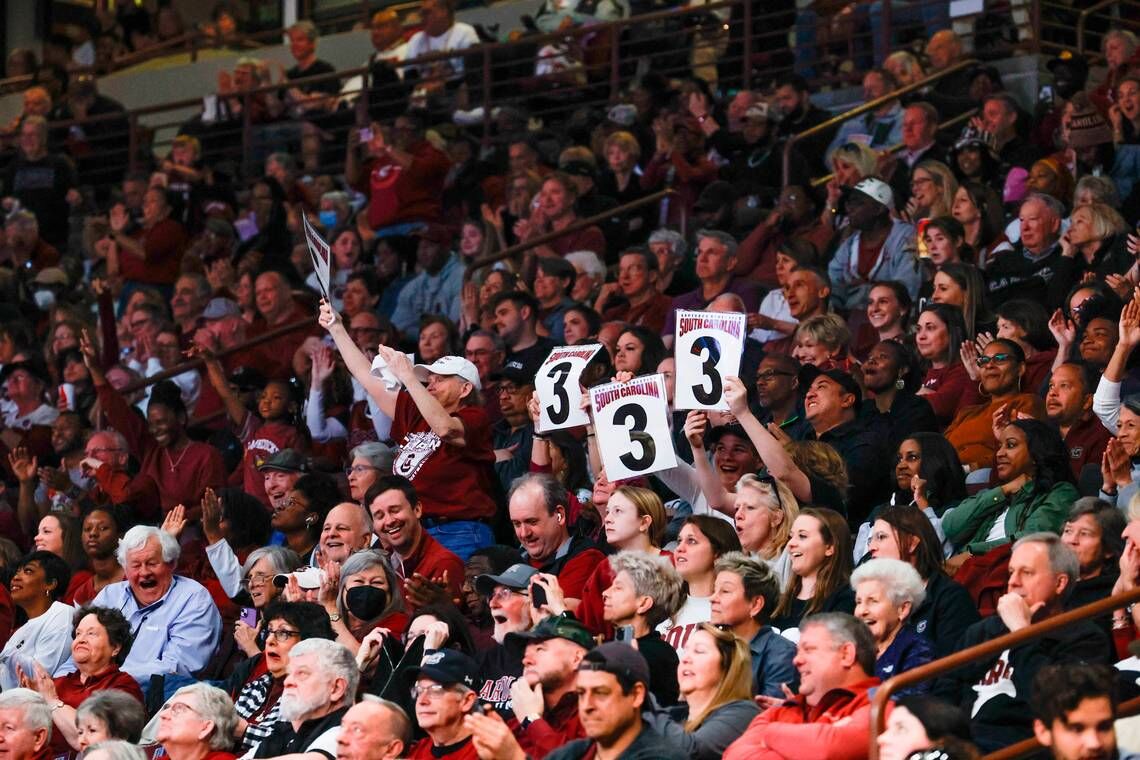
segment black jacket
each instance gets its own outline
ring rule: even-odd
[[[884,428],[864,418],[856,418],[818,436],[818,440],[834,447],[846,463],[849,479],[849,487],[847,503],[847,517],[850,525],[857,526],[864,520],[874,506],[889,499],[891,486],[890,468],[883,465],[890,460],[891,453],[886,436],[882,434]]]
[[[937,573],[928,580],[924,601],[912,613],[909,620],[915,627],[917,632],[925,635],[932,644],[935,658],[941,658],[955,651],[960,640],[969,627],[980,620],[977,607],[964,587],[943,573]]]
[[[1000,252],[985,271],[985,276],[991,307],[996,308],[1013,298],[1038,301],[1050,312],[1059,306],[1064,294],[1058,299],[1049,286],[1056,275],[1056,269],[1061,259],[1060,246],[1055,242],[1042,257],[1030,258],[1020,241],[1013,249]]]
[[[643,722],[641,731],[633,742],[619,757],[623,760],[688,760],[688,755],[653,732]],[[585,757],[594,745],[593,739],[583,738],[569,743],[548,754],[545,760],[574,760]]]
[[[986,753],[1032,737],[1032,715],[1028,703],[1034,678],[1044,665],[1070,663],[1109,664],[1109,643],[1102,629],[1093,622],[1081,621],[994,656],[974,661],[935,681],[933,694],[971,711],[971,724],[974,743]],[[998,615],[994,615],[967,628],[955,652],[996,638],[1010,632]]]

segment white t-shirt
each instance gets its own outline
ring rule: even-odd
[[[413,60],[435,52],[461,50],[477,45],[479,41],[476,31],[471,25],[461,22],[456,22],[444,33],[435,37],[429,36],[424,30],[414,34],[407,44],[406,60]],[[454,58],[449,61],[452,72],[448,79],[457,78],[464,73],[463,58]],[[425,65],[418,67],[422,76],[429,66]]]
[[[799,323],[792,315],[782,288],[776,288],[767,293],[759,306],[758,313],[779,321],[794,323]],[[750,337],[762,343],[786,338],[788,334],[773,330],[757,328],[750,333]]]
[[[52,677],[64,674],[63,667],[69,660],[72,635],[72,616],[75,610],[71,606],[55,600],[42,615],[30,620],[13,632],[0,654],[0,662],[4,663],[0,671],[0,688],[6,691],[19,685],[16,679],[16,665],[21,666],[27,674],[32,672],[31,661],[37,662]]]
[[[690,635],[700,623],[709,622],[711,618],[711,600],[707,597],[698,597],[690,595],[674,617],[657,627],[662,636],[677,652],[679,659],[683,654],[685,645]]]

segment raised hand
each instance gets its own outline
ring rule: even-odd
[[[343,323],[340,316],[325,299],[321,299],[318,321],[320,325],[330,332],[338,326],[343,330]]]
[[[1057,309],[1050,318],[1048,325],[1050,331],[1056,340],[1062,352],[1066,351],[1075,342],[1077,330],[1076,325],[1072,320],[1066,318],[1061,309]]]
[[[1127,346],[1134,347],[1140,344],[1140,302],[1135,297],[1125,307],[1122,311],[1119,322],[1119,341]]]
[[[709,425],[707,414],[701,410],[692,410],[687,414],[683,429],[685,435],[691,446],[694,451],[704,451],[704,437]]]
[[[220,499],[212,488],[207,487],[200,502],[202,527],[207,540],[211,546],[224,538],[221,526],[223,512]]]
[[[335,362],[331,348],[325,345],[321,345],[313,350],[311,357],[312,362],[311,371],[311,388],[320,389],[333,373]]]
[[[743,383],[739,377],[729,376],[724,379],[724,395],[730,412],[735,418],[740,419],[742,415],[748,412],[748,402],[747,391]]]
[[[9,452],[8,459],[10,467],[17,478],[21,483],[29,482],[35,479],[39,470],[37,463],[37,457],[31,455],[25,447],[19,446]]]
[[[184,505],[180,504],[174,507],[165,517],[161,527],[162,530],[177,539],[185,527],[186,523],[186,509]]]
[[[960,354],[963,365],[970,379],[975,382],[979,379],[980,373],[977,363],[978,353],[977,345],[973,341],[967,340],[960,345]]]

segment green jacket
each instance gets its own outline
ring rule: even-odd
[[[999,488],[988,489],[965,499],[942,516],[942,527],[946,536],[956,548],[979,555],[1005,543],[1012,542],[1029,533],[1047,531],[1059,533],[1072,505],[1080,496],[1075,486],[1066,482],[1056,484],[1047,493],[1040,493],[1031,480],[1009,500]],[[985,541],[999,516],[1008,508],[1004,521],[1006,540]]]

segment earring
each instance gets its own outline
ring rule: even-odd
[[[904,378],[900,377],[895,381],[895,389],[901,390],[905,388],[906,383]]]

